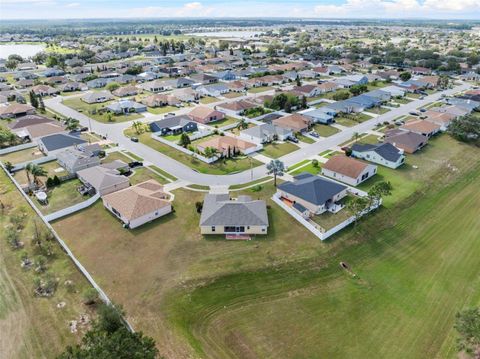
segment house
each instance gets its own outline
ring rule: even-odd
[[[240,115],[240,114],[244,113],[245,110],[255,108],[257,107],[257,105],[251,102],[244,100],[237,100],[239,101],[228,102],[218,105],[217,107],[219,110],[228,114]]]
[[[271,124],[266,123],[261,125],[256,126],[240,131],[240,137],[248,141],[258,144],[268,143],[277,140],[284,141],[294,136],[292,130]]]
[[[161,120],[150,123],[150,128],[153,133],[159,132],[163,135],[171,135],[180,134],[184,132],[194,132],[198,130],[197,122],[191,120],[191,118],[185,115],[181,115],[179,116],[167,117]]]
[[[401,150],[389,143],[380,143],[378,144],[354,144],[352,147],[352,152],[351,156],[353,157],[362,159],[394,169],[395,169],[404,164],[405,160],[405,156],[403,150]]]
[[[132,85],[127,86],[121,87],[113,91],[112,94],[118,97],[134,96],[138,94],[138,92],[139,92],[137,87]]]
[[[35,112],[35,108],[32,106],[25,104],[16,103],[12,103],[6,106],[0,106],[0,118],[15,118],[27,115],[33,115]]]
[[[412,67],[410,70],[412,74],[419,75],[427,75],[431,74],[432,70],[428,68],[422,67]]]
[[[326,93],[336,91],[339,87],[336,83],[332,82],[325,82],[320,84],[316,87],[319,89],[320,93]]]
[[[218,83],[214,84],[204,85],[196,87],[196,91],[202,95],[206,96],[217,97],[221,96],[224,94],[228,93],[230,90],[228,86],[226,84],[222,83]]]
[[[385,133],[385,138],[384,142],[390,143],[396,147],[401,149],[408,153],[412,154],[419,150],[426,145],[428,141],[427,137],[416,133],[399,129],[393,129],[395,130],[390,130]]]
[[[32,91],[38,96],[49,96],[60,93],[59,92],[59,90],[53,87],[46,85],[39,85],[32,87],[31,91]]]
[[[102,197],[103,205],[111,212],[122,221],[127,228],[133,229],[166,215],[172,212],[172,208],[170,200],[171,196],[164,191],[164,187],[154,180],[149,180],[139,184],[107,194]]]
[[[435,109],[429,110],[428,110],[422,114],[426,117],[426,121],[428,121],[436,124],[440,126],[440,130],[442,131],[446,131],[451,122],[456,118],[456,115],[447,112],[443,112],[437,111]]]
[[[197,74],[196,74],[189,76],[191,80],[193,80],[195,84],[202,85],[210,84],[218,81],[216,77],[203,73],[199,73]]]
[[[334,117],[333,115],[327,112],[322,108],[318,108],[320,109],[309,109],[301,111],[299,113],[308,118],[314,123],[329,124],[330,124],[335,122]]]
[[[294,177],[294,182],[286,181],[277,186],[277,193],[281,200],[293,206],[298,205],[307,210],[302,213],[308,212],[309,216],[318,215],[335,208],[338,202],[347,195],[348,187],[321,177],[313,175],[309,173],[303,173]]]
[[[38,147],[44,154],[49,155],[54,155],[63,150],[68,148],[78,146],[87,142],[79,137],[63,133],[58,133],[39,138],[37,141]]]
[[[171,81],[159,80],[157,80],[159,79],[148,82],[146,82],[140,85],[139,86],[148,91],[154,93],[164,91],[171,90],[176,86]]]
[[[81,100],[89,104],[100,103],[108,101],[113,99],[113,97],[109,90],[103,90],[105,91],[93,92],[88,92],[81,97]]]
[[[418,81],[425,83],[427,88],[434,88],[438,87],[440,79],[439,76],[424,76],[420,78],[419,77]]]
[[[230,199],[229,194],[207,194],[204,199],[200,222],[200,233],[202,234],[248,235],[267,234],[269,223],[265,200],[254,200],[249,196],[240,196],[236,199]]]
[[[245,155],[252,153],[261,149],[262,147],[261,145],[246,141],[237,137],[229,136],[213,136],[206,140],[197,144],[197,148],[199,151],[205,153],[206,148],[212,148],[216,149],[219,154],[226,157],[230,157],[238,152]]]
[[[18,130],[20,130],[29,126],[38,125],[38,124],[54,122],[53,120],[44,116],[35,114],[30,114],[32,115],[27,115],[19,117],[15,119],[11,120],[6,124],[8,128],[9,128],[13,131]]]
[[[176,97],[172,95],[162,94],[154,94],[142,99],[143,100],[141,102],[145,105],[149,107],[155,107],[172,106],[176,106],[181,104],[181,101]]]
[[[81,170],[92,167],[100,165],[100,159],[95,153],[95,151],[91,151],[88,146],[77,146],[79,147],[65,149],[57,154],[57,162],[70,173],[76,173]]]
[[[295,133],[300,132],[304,132],[308,130],[312,122],[309,118],[303,115],[299,114],[290,114],[292,115],[287,115],[279,118],[272,121],[272,124],[281,127],[292,130]]]
[[[322,175],[329,177],[353,186],[356,186],[361,183],[374,176],[377,171],[377,166],[360,161],[354,158],[343,155],[338,155],[330,158],[327,162],[322,165]]]
[[[130,100],[120,100],[120,101],[110,104],[106,107],[107,110],[112,112],[118,115],[119,114],[138,113],[147,111],[147,107],[143,104]]]
[[[66,129],[58,121],[48,120],[50,121],[36,123],[34,124],[24,126],[24,127],[12,130],[17,136],[25,140],[33,141],[39,138],[55,134],[66,133]],[[37,116],[35,115],[27,115],[30,116]]]
[[[234,81],[227,83],[227,85],[231,92],[244,92],[247,88],[245,82],[241,81]]]
[[[58,87],[60,91],[64,92],[83,91],[88,89],[88,87],[84,84],[80,82],[68,82],[59,86]]]
[[[387,86],[382,88],[382,91],[387,92],[393,97],[401,97],[405,96],[405,91],[399,87],[397,86],[391,85],[393,86]]]
[[[102,196],[119,190],[124,189],[129,187],[129,179],[121,174],[119,170],[106,167],[101,165],[84,169],[77,172],[78,177],[84,184],[93,188]]]
[[[196,91],[190,88],[184,88],[186,89],[181,89],[173,90],[171,94],[183,102],[187,102],[187,103],[196,101],[201,97],[199,93]]]
[[[225,118],[225,113],[210,108],[205,106],[197,106],[187,115],[193,120],[200,123],[205,124],[212,122],[221,120]]]
[[[293,91],[298,93],[308,98],[313,97],[319,96],[323,93],[322,89],[317,86],[313,85],[305,85],[301,86],[294,86]]]
[[[400,128],[417,134],[423,135],[428,138],[430,138],[436,134],[441,130],[441,126],[430,121],[424,120],[418,119],[420,120],[409,121]]]

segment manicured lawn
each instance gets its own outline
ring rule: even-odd
[[[333,127],[326,125],[320,124],[316,124],[313,126],[313,130],[314,130],[322,137],[328,137],[340,132],[340,130],[334,127]]]
[[[260,152],[262,154],[272,158],[278,158],[297,150],[299,147],[294,144],[290,142],[286,142],[282,143],[273,143],[265,144],[263,148]]]
[[[402,104],[406,104],[412,102],[412,100],[410,100],[405,97],[401,98],[393,98],[392,101]]]
[[[295,176],[304,172],[307,172],[316,175],[321,171],[321,163],[318,163],[317,167],[316,165],[315,167],[311,161],[309,164],[303,167],[300,167],[294,170],[295,171],[288,172],[293,176]]]
[[[88,104],[83,101],[79,98],[74,98],[63,100],[63,104],[77,111],[82,113],[91,118],[97,121],[104,123],[111,123],[129,121],[144,117],[140,114],[136,113],[132,113],[127,115],[116,115],[112,114],[112,121],[108,122],[106,113],[99,113],[98,111],[103,108],[110,104],[116,102],[112,100],[99,104]],[[96,113],[92,114],[95,109]]]
[[[225,116],[225,118],[221,120],[209,123],[209,125],[215,127],[215,128],[219,128],[236,123],[240,121],[240,120],[229,116]]]
[[[306,136],[305,136],[301,134],[296,134],[295,137],[300,141],[310,144],[315,142],[316,141],[311,138]]]
[[[147,167],[138,167],[133,170],[134,174],[129,177],[130,183],[132,185],[133,185],[152,179],[162,184],[166,184],[170,182],[163,177],[158,175],[152,171]]]
[[[140,157],[131,152],[126,151],[125,153],[129,156],[133,158],[134,160],[139,161],[143,161],[143,158]]]
[[[0,155],[0,159],[3,163],[7,162],[11,162],[13,164],[18,164],[29,161],[39,158],[44,157],[43,152],[39,151],[37,147],[34,147],[10,153],[4,155]]]
[[[230,92],[223,95],[223,96],[227,98],[235,98],[240,97],[244,95],[243,93],[235,92]]]
[[[178,108],[173,106],[165,106],[163,107],[154,107],[156,108],[149,107],[148,106],[147,111],[153,114],[164,114],[170,112],[174,112],[178,110]]]
[[[288,171],[292,171],[297,168],[305,164],[310,162],[311,161],[307,159],[305,160],[304,160],[289,167],[288,170]]]
[[[48,190],[47,194],[48,196],[48,204],[44,205],[39,202],[34,198],[34,202],[43,214],[49,214],[82,202],[88,199],[90,197],[81,195],[76,189],[82,184],[79,179],[73,179],[61,183],[59,186],[56,186]]]
[[[256,87],[248,89],[248,92],[251,93],[258,93],[265,92],[271,90],[273,90],[273,87],[269,86],[262,86],[260,87]]]
[[[211,164],[208,164],[184,153],[179,151],[172,147],[155,140],[150,137],[151,133],[147,132],[140,135],[135,135],[140,141],[142,143],[184,164],[201,173],[216,174],[225,174],[239,172],[249,169],[251,164],[253,168],[261,165],[261,162],[251,158],[245,157],[221,160]],[[134,132],[130,130],[126,130],[124,134],[128,135]]]
[[[357,122],[352,119],[348,117],[336,117],[335,120],[336,123],[340,125],[348,127],[352,127],[358,124],[358,122]]]
[[[383,107],[373,107],[375,108],[371,108],[365,111],[369,112],[374,113],[379,115],[384,114],[390,111],[391,110]]]
[[[208,96],[201,98],[199,102],[202,104],[207,104],[216,102],[220,101],[219,99],[214,97]]]
[[[261,178],[257,180],[242,184],[237,185],[233,185],[228,188],[231,190],[238,190],[247,187],[253,186],[257,184],[262,184],[260,183],[265,182],[272,179],[274,177],[266,176],[268,177]]]
[[[52,177],[56,175],[60,177],[67,175],[67,171],[66,171],[55,161],[52,161],[45,163],[39,165],[48,172],[46,177],[40,177],[39,180],[45,183],[48,177]],[[28,180],[26,170],[24,169],[14,173],[14,177],[17,182],[22,185],[24,184],[28,184]],[[34,177],[30,176],[32,181]]]
[[[126,163],[132,162],[132,160],[127,156],[120,151],[115,151],[107,154],[107,155],[102,161],[102,162],[107,163],[111,162],[115,160],[120,160],[125,162]]]
[[[183,134],[179,134],[175,135],[169,135],[163,136],[163,138],[176,144],[178,143],[182,135]]]
[[[165,171],[156,166],[152,165],[153,166],[149,166],[149,167],[162,175],[167,178],[173,181],[176,181],[177,179],[177,178]]]
[[[74,345],[79,339],[85,328],[80,326],[81,331],[75,334],[71,333],[68,324],[71,320],[79,320],[81,314],[87,314],[92,320],[94,314],[91,310],[82,304],[82,294],[89,286],[84,277],[78,272],[73,263],[60,248],[55,241],[51,242],[52,255],[47,258],[47,272],[54,276],[58,284],[55,294],[49,298],[42,298],[34,296],[33,287],[34,279],[39,276],[33,269],[27,270],[20,266],[22,254],[26,254],[31,259],[40,254],[39,249],[33,245],[31,239],[34,232],[34,220],[36,220],[37,228],[42,231],[46,229],[34,212],[7,177],[4,172],[0,170],[1,201],[5,207],[0,216],[0,275],[0,300],[1,358],[55,358],[64,350],[67,345]],[[21,250],[14,250],[7,244],[5,227],[10,225],[10,215],[21,210],[25,211],[25,227],[19,234],[20,240],[25,244]],[[65,284],[67,280],[73,282],[72,290],[68,290]],[[62,301],[67,305],[59,310],[56,305]]]
[[[367,135],[363,134],[359,136],[365,136],[363,137],[359,137],[355,142],[355,137],[352,137],[351,139],[340,144],[340,146],[344,146],[344,145],[356,143],[365,144],[376,144],[379,142],[378,139],[379,136],[373,135]]]
[[[417,99],[421,97],[423,95],[416,93],[408,93],[407,92],[406,97]]]

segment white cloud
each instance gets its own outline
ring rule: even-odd
[[[80,6],[81,4],[77,2],[73,2],[75,3],[70,3],[65,5],[66,7],[71,8]]]

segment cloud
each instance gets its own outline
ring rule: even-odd
[[[75,3],[69,3],[64,6],[70,8],[71,8],[80,6],[81,4],[77,2],[73,2]]]

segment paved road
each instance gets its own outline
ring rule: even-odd
[[[238,173],[226,175],[212,175],[199,173],[187,166],[141,143],[134,143],[123,135],[123,131],[130,126],[132,121],[115,124],[105,124],[90,119],[85,115],[61,104],[62,97],[55,97],[44,101],[47,107],[65,116],[78,119],[83,126],[91,125],[91,129],[98,134],[105,135],[109,139],[117,143],[122,147],[136,154],[145,160],[165,170],[180,179],[193,183],[203,185],[229,185],[246,183],[266,176],[266,166],[262,165],[255,168]],[[366,132],[372,129],[379,123],[392,120],[429,103],[439,100],[443,94],[451,95],[469,88],[469,84],[463,84],[450,89],[427,96],[422,100],[416,100],[350,128],[284,156],[281,159],[288,167],[338,145],[352,138],[353,134]],[[162,116],[150,116],[140,121],[148,122],[164,117]],[[183,114],[189,112],[192,108],[183,108],[176,111],[176,114]],[[238,100],[239,98],[223,101],[227,102]]]

